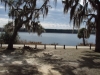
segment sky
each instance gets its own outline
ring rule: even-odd
[[[69,12],[68,14],[64,14],[63,11],[63,7],[64,7],[62,3],[62,0],[57,0],[57,5],[55,6],[53,1],[51,0],[50,0],[51,2],[50,3],[52,7],[53,8],[49,8],[49,11],[47,17],[46,16],[43,20],[42,15],[40,18],[40,22],[43,27],[47,29],[73,29],[73,27],[72,22],[71,24],[69,19],[70,17]],[[0,27],[2,27],[6,24],[9,23],[7,22],[13,20],[8,17],[8,13],[9,12],[5,11],[4,5],[3,7],[0,3]],[[41,2],[43,0],[40,0],[40,4]],[[82,0],[81,1],[80,3],[82,4]]]

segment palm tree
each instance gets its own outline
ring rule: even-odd
[[[90,34],[89,34],[87,29],[85,28],[81,28],[78,32],[77,38],[78,36],[79,39],[83,38],[83,45],[85,46],[86,45],[85,40],[85,38],[89,38],[90,36]]]
[[[64,5],[64,13],[68,13],[69,10],[70,12],[70,21],[73,22],[73,26],[76,27],[78,27],[79,28],[81,24],[84,20],[87,22],[87,28],[90,28],[88,29],[93,30],[93,28],[96,32],[96,43],[95,50],[96,52],[100,52],[100,0],[90,0],[86,1],[88,0],[83,0],[83,5],[80,4],[80,0],[64,0],[62,1]],[[92,23],[93,24],[88,24],[88,23]]]

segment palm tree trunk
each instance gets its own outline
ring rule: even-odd
[[[83,36],[83,44],[85,47],[85,42],[84,33]]]
[[[96,41],[95,52],[100,52],[100,8],[98,8],[96,20]],[[98,7],[100,7],[100,2],[99,5]]]

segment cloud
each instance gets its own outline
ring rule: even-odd
[[[60,9],[56,8],[52,8],[48,10],[50,11],[54,11],[59,12],[63,12],[63,8],[58,8]]]
[[[84,5],[84,1],[82,0],[81,0],[78,2],[82,5]],[[88,2],[88,0],[85,1]]]
[[[69,29],[67,28],[71,29],[74,28],[70,25],[69,21],[70,23],[69,17],[70,19],[69,13],[65,15],[63,12],[63,6],[61,2],[61,0],[60,0],[57,2],[57,6],[56,7],[54,6],[50,9],[49,10],[47,17],[43,19],[44,18],[40,18],[40,21],[44,28],[55,29]],[[41,17],[42,17],[42,16],[41,15]]]
[[[5,9],[3,5],[2,7],[0,4],[0,9]]]
[[[2,5],[0,5],[0,18],[7,18],[8,20],[8,7],[5,11],[5,7]]]
[[[65,15],[64,16],[63,10],[63,6],[61,0],[57,0],[57,4],[55,7],[54,0],[51,0],[53,1],[49,0],[52,1],[50,3],[50,4],[52,7],[51,9],[50,7],[47,17],[43,19],[42,14],[40,17],[40,22],[43,26],[44,28],[57,29],[65,29],[72,28],[72,25],[68,22],[70,22],[69,18],[69,16],[70,18],[69,13]],[[0,24],[1,22],[0,27],[4,27],[2,26],[5,25],[7,22],[8,24],[9,18],[7,15],[8,11],[5,11],[5,8],[2,6],[0,6]],[[39,4],[41,5],[43,1],[40,0]]]
[[[44,28],[49,29],[72,29],[74,27],[69,24],[64,24],[60,23],[62,24],[57,23],[53,23],[49,22],[45,23],[44,21],[44,23],[42,22],[41,24]]]
[[[11,19],[5,18],[0,18],[0,27],[3,27],[6,23],[7,25],[8,21],[11,21]]]
[[[52,24],[53,23],[57,23],[62,24],[60,23],[64,24],[62,23],[66,24],[69,24],[70,20],[68,19],[70,18],[69,13],[65,15],[63,12],[63,8],[62,1],[61,0],[57,0],[57,4],[55,8],[54,1],[55,0],[50,0],[51,2],[50,3],[52,7],[51,9],[50,7],[47,17],[45,19],[41,18],[40,17],[41,23],[44,22],[48,22]]]
[[[0,18],[7,18],[8,20],[8,15],[6,14],[2,14],[4,15],[0,14]]]

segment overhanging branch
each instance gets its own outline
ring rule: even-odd
[[[89,1],[93,8],[95,8],[97,10],[98,5],[97,2],[96,2],[93,0],[89,0]],[[98,0],[96,0],[96,1],[97,1]]]
[[[34,9],[36,12],[37,13],[45,6],[48,0],[46,0],[42,6],[38,9]],[[23,21],[22,24],[23,24],[32,19],[33,11],[31,14],[27,19],[28,20]]]
[[[91,16],[95,18],[96,18],[96,15],[94,14],[85,14],[85,16]]]

